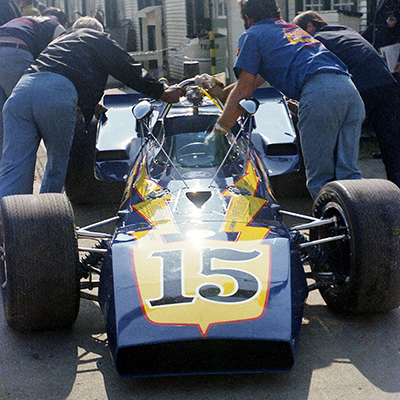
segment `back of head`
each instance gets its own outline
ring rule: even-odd
[[[320,16],[320,15],[313,11],[309,10],[301,13],[298,15],[293,19],[292,23],[297,25],[301,27],[303,30],[307,30],[307,26],[308,22],[311,22],[316,29],[319,29],[329,24]]]
[[[253,20],[254,23],[270,18],[281,18],[281,11],[278,5],[275,0],[238,0],[238,4],[240,9],[242,19],[246,21],[246,16]]]
[[[386,16],[392,15],[393,16],[398,20],[400,20],[400,5],[398,0],[387,0],[382,4],[384,4],[383,8],[385,12]]]
[[[50,7],[52,6],[48,7],[40,14],[43,16],[55,16],[60,24],[61,25],[65,27],[68,25],[68,21],[66,16],[64,12],[60,9],[56,7]]]
[[[73,24],[72,29],[82,29],[86,28],[95,30],[100,32],[104,32],[104,29],[101,23],[96,19],[92,17],[85,16],[80,18]]]

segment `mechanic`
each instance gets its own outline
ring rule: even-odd
[[[37,9],[33,3],[33,0],[21,0],[21,16],[39,16],[42,14],[41,13],[38,8]]]
[[[60,9],[56,7],[49,6],[44,9],[41,16],[52,16],[56,17],[60,25],[61,24],[66,30],[68,27],[68,21],[66,16],[64,12]]]
[[[318,14],[313,11],[306,11],[295,17],[293,23],[298,25],[325,45],[329,50],[340,58],[347,66],[352,76],[353,81],[360,93],[366,109],[366,114],[369,119],[377,137],[386,171],[387,178],[400,187],[400,100],[396,81],[390,72],[386,64],[372,45],[358,33],[352,29],[344,26],[331,26]]]
[[[23,17],[14,19],[5,24],[0,27],[0,159],[1,159],[3,139],[3,119],[2,110],[5,102],[9,96],[26,69],[30,66],[33,61],[48,44],[52,40],[65,31],[56,18],[48,16],[46,17]],[[57,12],[61,18],[64,13],[60,9],[55,9],[51,12]]]
[[[390,0],[381,2],[376,12],[374,20],[361,35],[379,51],[383,47],[392,45],[400,42],[400,5],[398,0],[392,1]]]
[[[20,11],[19,7],[15,1],[13,0],[0,0],[0,26],[11,20],[15,18],[20,17]]]
[[[246,32],[240,37],[238,55],[234,68],[238,81],[224,89],[221,97],[226,96],[226,91],[230,90],[224,110],[212,133],[225,134],[230,130],[242,112],[238,102],[243,99],[251,97],[254,89],[266,80],[290,99],[299,100],[299,121],[298,125],[307,177],[307,187],[314,199],[321,188],[328,182],[339,179],[360,179],[361,175],[357,167],[357,163],[360,133],[365,114],[364,106],[360,96],[350,77],[346,67],[341,60],[324,47],[321,43],[297,26],[287,23],[281,19],[281,12],[275,0],[239,0],[241,16],[245,23]]]
[[[64,183],[74,131],[78,105],[88,123],[92,119],[95,109],[103,94],[109,74],[130,87],[149,96],[170,103],[178,102],[184,91],[175,85],[165,89],[163,84],[156,81],[144,70],[138,73],[134,59],[107,34],[103,32],[103,27],[95,18],[83,17],[76,21],[71,32],[66,33],[52,42],[33,63],[17,84],[3,109],[4,119],[4,144],[3,155],[0,171],[0,198],[7,195],[32,193],[37,149],[42,138],[47,151],[47,163],[40,193],[61,192]]]

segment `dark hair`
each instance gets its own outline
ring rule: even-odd
[[[281,18],[281,11],[278,5],[275,0],[238,0],[238,4],[240,9],[241,16],[244,21],[246,21],[246,15],[256,23],[257,22],[270,18]]]
[[[312,23],[316,29],[319,29],[329,24],[320,16],[320,15],[313,11],[310,10],[303,12],[298,15],[293,19],[292,23],[297,25],[301,27],[303,30],[307,30],[307,26],[308,22]]]
[[[384,7],[386,17],[390,15],[392,15],[398,19],[399,21],[400,19],[400,6],[398,1],[396,0],[386,0],[384,4],[385,4]]]
[[[68,23],[67,17],[66,16],[64,12],[60,9],[56,7],[53,7],[49,6],[42,11],[41,15],[44,16],[55,16],[60,24],[65,27]]]

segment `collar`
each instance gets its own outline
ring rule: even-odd
[[[268,24],[276,24],[274,23],[281,24],[286,24],[286,22],[280,18],[270,18],[266,19],[259,21],[253,24],[255,25],[259,25],[267,23]]]

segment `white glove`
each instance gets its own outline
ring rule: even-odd
[[[209,89],[214,87],[218,85],[219,86],[224,87],[223,83],[214,77],[208,74],[205,73],[201,75],[197,75],[194,79],[196,85],[204,88],[205,89]]]

